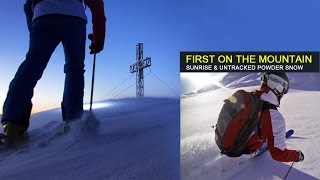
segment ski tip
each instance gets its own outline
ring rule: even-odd
[[[287,133],[288,133],[291,134],[289,133],[293,134],[294,132],[294,130],[292,129],[288,130]]]
[[[286,134],[286,138],[292,137],[290,136],[294,134],[294,131],[295,130],[291,129],[287,131]]]

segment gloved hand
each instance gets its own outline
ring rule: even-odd
[[[304,159],[304,155],[300,150],[296,151],[299,153],[299,159],[296,161],[294,162],[302,162]]]
[[[90,52],[90,54],[96,54],[103,50],[104,45],[103,41],[102,43],[96,42],[94,42],[93,34],[89,34],[88,37],[89,40],[91,40],[91,45],[89,46]]]

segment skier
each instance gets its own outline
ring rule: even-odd
[[[15,76],[11,82],[3,108],[2,125],[3,123],[4,133],[8,141],[8,146],[14,146],[25,137],[29,125],[29,121],[32,105],[33,90],[42,75],[53,52],[60,42],[62,42],[65,54],[65,63],[64,67],[65,79],[63,99],[61,104],[63,121],[67,124],[81,118],[83,113],[84,68],[86,29],[87,18],[82,0],[26,0],[24,8],[30,33],[29,49],[25,59],[18,69]],[[103,0],[84,0],[84,2],[90,9],[92,13],[93,33],[88,36],[92,42],[90,46],[90,54],[98,53],[103,50],[105,35],[105,24],[106,20],[104,10],[104,4]]]
[[[250,154],[254,152],[259,152],[263,145],[267,145],[268,148],[273,159],[283,162],[292,162],[290,161],[300,162],[304,160],[304,154],[299,150],[287,150],[285,142],[286,138],[285,137],[286,132],[285,125],[285,121],[281,113],[276,109],[279,107],[281,99],[289,90],[289,80],[287,74],[282,72],[269,73],[271,72],[262,74],[261,80],[262,84],[260,90],[256,90],[254,94],[260,97],[261,100],[265,102],[268,107],[262,110],[260,117],[260,131],[257,127],[256,130],[250,137],[246,144],[246,149],[245,154]],[[263,139],[259,138],[259,133],[261,138]]]

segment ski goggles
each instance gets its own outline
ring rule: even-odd
[[[280,77],[276,75],[272,74],[271,74],[267,76],[269,77],[268,78],[267,83],[270,88],[275,90],[279,92],[280,94],[284,94],[288,93],[289,89],[289,85],[287,81]]]

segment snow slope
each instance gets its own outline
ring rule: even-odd
[[[139,180],[148,179],[179,179],[179,170],[180,166],[179,155],[179,142],[180,138],[179,129],[179,99],[153,98],[146,98],[142,99],[131,99],[113,100],[104,102],[96,103],[94,111],[96,117],[101,123],[99,132],[95,135],[89,134],[84,135],[77,133],[61,134],[63,126],[59,109],[49,111],[36,114],[31,117],[30,138],[29,146],[25,145],[19,150],[0,151],[0,179],[102,179],[135,179]]]
[[[257,158],[242,157],[236,158],[230,158],[226,156],[221,156],[220,151],[215,143],[215,136],[214,129],[210,126],[215,125],[224,99],[228,98],[236,89],[221,89],[191,96],[186,96],[181,99],[181,179],[186,180],[208,180],[217,179],[221,180],[228,179],[250,179],[254,180],[265,179],[283,179],[292,163],[283,163],[274,161],[268,152]],[[286,125],[287,129],[294,129],[295,133],[292,138],[287,140],[287,147],[290,149],[299,149],[305,154],[305,159],[303,162],[295,163],[287,179],[292,180],[311,180],[320,178],[320,169],[319,171],[320,157],[319,153],[320,145],[320,118],[319,106],[320,92],[316,91],[291,90],[282,100],[280,110],[286,120]],[[246,90],[253,90],[255,87],[247,87]]]

